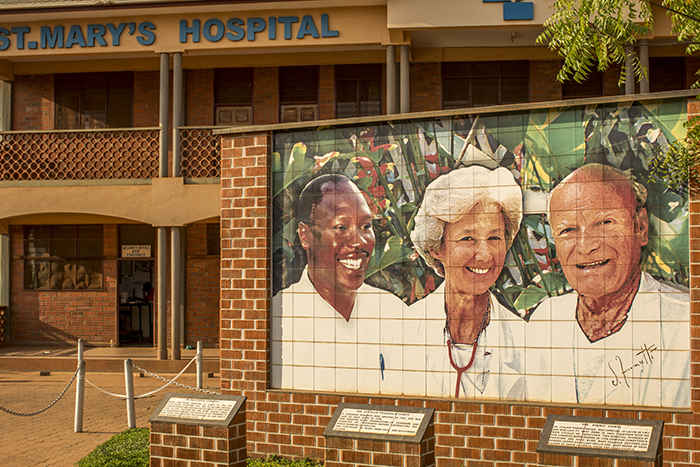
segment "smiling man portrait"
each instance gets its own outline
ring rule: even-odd
[[[529,371],[552,377],[528,378],[528,387],[551,386],[551,401],[604,404],[687,406],[689,399],[688,323],[689,313],[689,291],[658,281],[642,270],[643,248],[650,243],[646,188],[625,172],[600,164],[587,164],[574,171],[553,189],[550,197],[549,220],[559,262],[574,292],[545,300],[534,313],[531,324],[538,335],[548,336],[551,352],[546,351],[547,343],[528,351],[526,360]]]
[[[376,245],[372,222],[373,214],[362,192],[349,178],[339,174],[328,174],[314,178],[302,190],[296,205],[297,234],[307,262],[299,281],[273,297],[272,308],[273,352],[283,365],[273,365],[273,377],[280,386],[323,390],[397,393],[401,391],[400,383],[395,387],[382,385],[385,372],[401,371],[401,352],[394,356],[381,342],[392,342],[391,335],[399,333],[396,340],[400,341],[403,302],[391,293],[363,283]]]

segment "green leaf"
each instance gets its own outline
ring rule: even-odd
[[[517,310],[527,311],[539,304],[547,295],[546,291],[542,288],[535,285],[530,285],[520,293],[514,303]]]

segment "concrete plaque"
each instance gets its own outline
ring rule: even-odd
[[[169,394],[163,399],[150,418],[151,422],[156,421],[160,422],[194,424],[228,426],[240,409],[245,399],[239,396],[206,395],[192,394]]]
[[[663,428],[663,421],[645,420],[634,420],[553,415],[549,415],[541,435],[537,451],[569,454],[634,459],[652,461],[656,459]]]
[[[433,409],[427,409],[407,407],[385,406],[373,406],[361,404],[340,404],[334,414],[325,431],[325,436],[332,436],[390,440],[411,441],[420,442],[433,414]]]

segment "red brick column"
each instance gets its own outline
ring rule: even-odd
[[[562,85],[556,80],[556,76],[561,66],[559,61],[531,61],[529,63],[530,71],[529,88],[530,86],[529,97],[530,102],[554,100],[558,100],[562,99]]]
[[[320,66],[319,73],[319,119],[334,119],[336,115],[335,74],[335,65],[326,65],[324,66]]]
[[[441,109],[442,103],[442,78],[441,71],[442,67],[441,63],[413,63],[410,70],[411,82],[411,90],[410,103],[412,112],[431,111],[436,111]]]
[[[255,68],[254,73],[253,96],[253,118],[255,124],[269,124],[279,122],[279,68],[275,67],[268,67],[264,68]]]
[[[15,77],[13,84],[12,130],[45,130],[54,128],[54,75],[28,75]]]

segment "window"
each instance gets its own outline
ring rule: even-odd
[[[506,62],[450,62],[442,64],[443,104],[444,109],[516,103],[527,102],[529,97],[529,63],[525,61],[508,61]]]
[[[132,127],[133,75],[130,71],[119,73],[97,73],[63,74],[56,75],[55,82],[55,100],[56,104],[55,125],[57,129],[119,128]]]
[[[382,114],[382,100],[381,83],[382,69],[381,65],[371,65],[339,65],[335,67],[336,99],[336,117],[341,118],[374,115]]]
[[[295,67],[279,67],[280,122],[308,121],[317,119],[318,113],[319,85],[319,66],[299,66]]]
[[[207,223],[206,226],[206,239],[207,255],[214,256],[220,256],[220,223]]]
[[[252,123],[253,81],[253,68],[226,68],[226,69],[215,69],[214,87],[215,123],[218,125],[240,125]]]
[[[61,225],[57,226],[24,226],[24,284],[26,289],[61,290],[103,289],[103,229],[101,225]]]
[[[579,83],[571,79],[566,81],[562,84],[562,98],[567,99],[582,98],[599,97],[603,95],[603,72],[596,71],[592,71],[587,79],[581,83]]]
[[[686,75],[685,60],[683,57],[651,57],[649,61],[649,83],[651,92],[656,92],[678,90],[686,89],[685,77]]]

